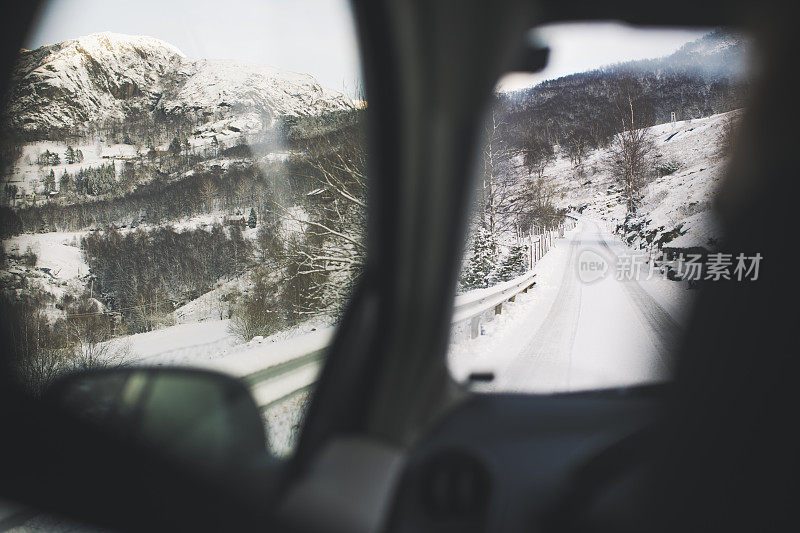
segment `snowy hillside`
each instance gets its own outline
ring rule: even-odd
[[[748,68],[748,58],[751,42],[745,35],[726,31],[716,31],[708,34],[702,38],[686,44],[664,61],[672,68],[680,68],[699,69],[708,75],[719,76],[731,76],[735,78],[745,78]]]
[[[654,241],[663,240],[665,246],[676,248],[696,248],[713,249],[720,237],[719,232],[711,211],[712,202],[724,174],[726,159],[723,148],[725,131],[729,121],[736,120],[741,111],[734,111],[704,118],[657,125],[648,129],[657,150],[654,156],[656,165],[672,165],[676,170],[670,174],[655,178],[643,190],[635,224],[641,224],[636,240],[647,241],[641,237],[647,235]],[[625,204],[621,197],[622,188],[613,178],[607,168],[608,152],[601,148],[590,153],[583,165],[583,175],[564,157],[560,157],[548,168],[546,173],[557,192],[557,200],[560,206],[581,208],[583,213],[606,220],[612,228],[625,222]]]
[[[8,102],[7,119],[15,130],[40,138],[53,131],[81,131],[88,123],[111,119],[122,120],[147,114],[163,113],[169,116],[225,118],[225,125],[250,132],[257,132],[271,127],[277,116],[305,116],[352,108],[351,102],[344,95],[322,87],[309,75],[291,73],[273,68],[226,61],[211,61],[188,58],[172,45],[154,38],[107,33],[98,33],[29,51],[22,51],[14,76],[15,83]]]

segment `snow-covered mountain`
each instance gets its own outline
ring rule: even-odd
[[[752,44],[750,39],[747,35],[727,30],[715,30],[694,41],[689,42],[669,56],[652,62],[661,63],[661,69],[676,71],[693,72],[712,79],[723,78],[729,78],[741,80],[747,76],[749,69],[748,60]]]
[[[12,128],[29,136],[41,138],[52,132],[80,131],[89,124],[109,119],[124,120],[149,114],[176,119],[185,119],[213,131],[229,128],[233,131],[257,132],[271,129],[281,117],[303,117],[351,109],[353,104],[342,94],[323,87],[310,75],[293,73],[274,68],[230,61],[188,58],[174,46],[154,38],[110,33],[97,33],[30,51],[22,50],[14,76],[14,83],[6,108],[7,120]]]

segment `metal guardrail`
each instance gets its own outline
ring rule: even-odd
[[[247,348],[224,358],[209,361],[202,366],[238,377],[247,383],[257,404],[264,410],[290,398],[311,386],[317,379],[325,351],[332,340],[335,328],[329,327],[281,341],[265,343],[251,342]]]
[[[327,347],[278,365],[270,367],[244,377],[249,386],[256,402],[261,408],[265,410],[309,389],[317,380]]]
[[[479,289],[457,296],[455,302],[455,307],[451,323],[455,324],[469,320],[471,337],[477,337],[480,331],[480,320],[487,312],[493,309],[496,315],[502,311],[502,304],[507,301],[513,301],[517,294],[525,292],[535,284],[536,273],[532,270],[525,274],[507,282],[485,289]]]
[[[501,283],[485,289],[478,289],[456,296],[452,324],[471,318],[476,314],[486,311],[520,293],[533,285],[536,274],[532,269],[524,274],[507,282]]]

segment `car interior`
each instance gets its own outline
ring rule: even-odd
[[[32,398],[5,378],[0,387],[0,496],[37,512],[53,513],[90,528],[125,531],[328,531],[332,532],[515,531],[798,531],[798,522],[797,351],[791,232],[797,190],[795,72],[800,38],[786,4],[772,1],[647,2],[623,0],[560,2],[548,0],[352,0],[367,99],[366,128],[370,181],[365,268],[336,330],[303,422],[295,452],[287,461],[267,456],[259,411],[244,382],[211,371],[161,367],[92,370],[63,378],[41,398]],[[446,357],[454,293],[464,248],[482,122],[498,79],[507,72],[537,72],[547,64],[548,49],[524,37],[532,27],[567,21],[618,21],[642,27],[736,27],[750,31],[756,44],[755,79],[733,156],[715,207],[727,235],[721,249],[759,253],[765,258],[759,281],[747,284],[724,281],[700,287],[687,326],[673,356],[673,378],[665,383],[553,394],[477,393],[470,383],[457,383],[449,374]],[[37,1],[8,4],[2,22],[2,92],[26,34],[36,22]]]

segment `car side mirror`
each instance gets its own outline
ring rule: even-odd
[[[204,370],[159,367],[155,368],[121,368],[94,370],[67,375],[56,380],[47,391],[45,398],[69,413],[116,434],[120,437],[179,459],[212,467],[227,467],[267,454],[266,434],[260,412],[244,384],[232,377]]]

